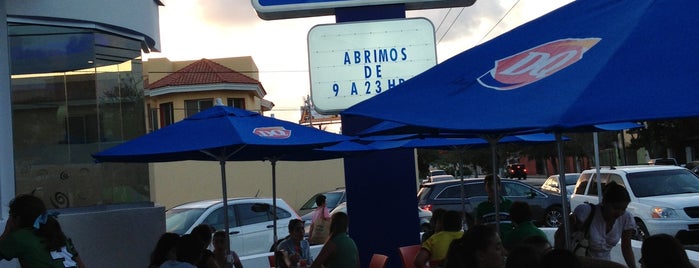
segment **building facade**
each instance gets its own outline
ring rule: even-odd
[[[59,211],[64,230],[74,241],[84,261],[91,267],[134,267],[147,265],[149,252],[164,229],[163,208],[150,202],[149,172],[147,164],[94,163],[91,154],[145,133],[143,83],[141,53],[159,50],[158,1],[131,0],[117,1],[90,0],[60,1],[0,1],[0,16],[4,22],[0,28],[5,41],[0,46],[0,114],[0,209],[3,227],[8,215],[8,203],[18,194],[32,194],[43,199],[48,208]],[[0,267],[18,267],[16,262],[1,261]]]

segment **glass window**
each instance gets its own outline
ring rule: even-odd
[[[593,196],[598,196],[597,177],[595,172],[593,175],[592,173],[592,178],[590,187],[588,191],[588,195]],[[610,174],[605,173],[601,173],[600,176],[601,187],[602,189],[603,190],[609,180]]]
[[[207,224],[211,226],[216,230],[223,230],[225,227],[224,217],[225,218],[223,207],[217,209],[207,216],[202,223]],[[233,206],[229,206],[228,211],[229,227],[237,227],[236,216],[234,212]]]
[[[238,214],[238,218],[241,225],[247,225],[264,222],[272,220],[271,211],[267,210],[261,210],[256,208],[255,205],[256,204],[249,203],[245,204],[239,204],[234,206]]]
[[[533,190],[523,185],[515,183],[511,183],[505,181],[501,183],[506,197],[527,197],[531,196]]]
[[[103,33],[96,30],[10,23],[8,28],[10,39],[12,112],[16,194],[31,193],[43,199],[49,209],[107,204],[150,201],[148,164],[105,163],[95,164],[91,154],[144,134],[145,124],[142,72],[140,57],[140,41]]]
[[[188,117],[199,112],[209,108],[213,107],[213,99],[200,99],[196,100],[185,100],[185,116]]]
[[[167,103],[164,103],[159,105],[160,109],[160,125],[163,127],[167,126],[174,123],[174,109],[172,101]]]
[[[575,188],[574,193],[580,195],[584,195],[585,193],[586,188],[588,184],[591,173],[584,173],[579,178]]]
[[[628,173],[627,178],[630,188],[636,197],[642,197],[677,194],[699,193],[699,178],[693,173],[687,170],[667,170],[663,171]]]
[[[229,107],[233,107],[242,109],[246,109],[245,100],[244,98],[228,98],[227,100],[227,104]]]
[[[203,208],[198,208],[194,209],[171,209],[166,212],[166,232],[170,232],[175,233],[181,235],[185,234],[199,217],[204,213],[205,209]]]

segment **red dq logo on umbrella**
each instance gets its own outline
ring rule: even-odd
[[[255,128],[253,131],[254,134],[259,136],[263,138],[278,139],[285,139],[290,137],[291,135],[291,130],[288,130],[283,127],[279,126],[277,127],[269,127]]]
[[[509,90],[518,88],[532,83],[549,76],[571,65],[581,59],[584,53],[599,42],[601,38],[586,38],[584,39],[563,39],[550,42],[530,49],[500,60],[495,62],[495,67],[488,72],[477,79],[480,84],[486,87],[498,90]]]

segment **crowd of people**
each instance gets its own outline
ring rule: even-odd
[[[464,232],[449,226],[461,225],[462,216],[459,212],[436,209],[430,222],[432,229],[425,232],[422,238],[421,250],[416,256],[413,264],[415,268],[432,267],[457,268],[540,268],[559,267],[582,268],[591,267],[608,268],[637,267],[630,240],[635,228],[633,219],[626,210],[630,199],[626,189],[612,181],[604,187],[602,204],[596,205],[583,204],[575,208],[571,215],[572,232],[584,235],[584,243],[571,237],[568,241],[572,243],[572,249],[565,242],[563,228],[557,229],[553,246],[545,233],[533,224],[530,206],[524,202],[513,202],[501,196],[496,201],[494,191],[500,192],[500,177],[489,175],[485,178],[485,191],[489,198],[476,207],[476,224]],[[682,244],[675,237],[665,234],[656,234],[643,241],[639,263],[644,268],[678,267],[687,268],[694,267],[689,260]],[[611,260],[611,249],[617,245],[621,240],[621,251],[626,263],[622,264]],[[496,214],[495,201],[499,206]],[[499,221],[499,229],[494,228]]]
[[[575,208],[570,216],[572,233],[579,235],[566,238],[562,227],[555,233],[553,246],[544,233],[533,224],[530,206],[524,202],[512,202],[503,197],[495,198],[494,191],[500,191],[500,177],[488,175],[484,180],[488,199],[477,206],[475,224],[463,232],[463,216],[461,212],[436,209],[430,222],[432,228],[424,233],[420,250],[414,258],[413,267],[474,268],[542,268],[557,267],[584,268],[588,267],[635,268],[637,263],[630,242],[635,227],[633,219],[626,210],[630,199],[625,188],[612,182],[605,185],[602,202],[596,205],[582,204]],[[86,267],[71,240],[63,232],[54,214],[48,212],[42,200],[31,195],[19,195],[9,203],[9,217],[0,239],[0,257],[7,260],[17,258],[22,267]],[[328,218],[323,197],[317,199],[318,207],[311,230],[318,235],[325,232],[321,250],[314,259],[310,250],[311,241],[305,239],[304,221],[294,218],[288,223],[289,235],[273,245],[271,251],[275,252],[277,267],[346,268],[359,268],[360,264],[358,248],[347,232],[349,223],[348,215],[339,211]],[[224,230],[217,231],[203,224],[195,227],[190,234],[180,235],[172,233],[162,233],[150,256],[149,268],[243,268],[240,259],[234,251],[227,250],[230,238]],[[641,268],[694,268],[678,238],[665,234],[657,234],[643,240],[639,262]],[[620,242],[625,264],[611,261],[611,249]],[[496,222],[500,223],[500,229],[496,229]],[[496,214],[495,201],[499,206]]]

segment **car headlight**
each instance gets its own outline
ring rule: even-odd
[[[679,216],[675,211],[674,209],[665,207],[653,207],[651,211],[651,217],[657,219],[663,219],[678,218]]]

